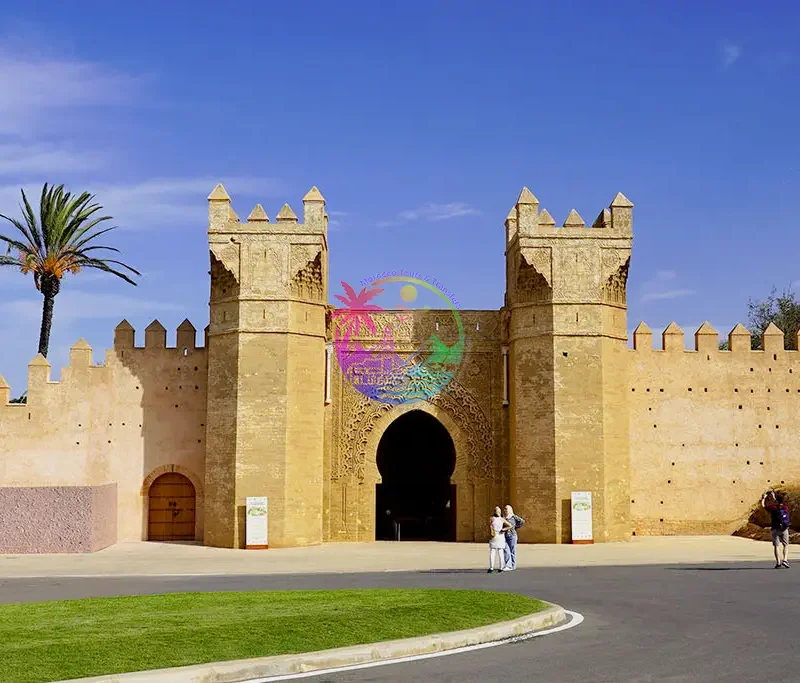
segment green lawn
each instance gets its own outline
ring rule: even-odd
[[[217,592],[91,599],[25,604],[0,605],[0,679],[5,683],[35,683],[72,678],[318,650],[469,628],[523,616],[546,608],[539,600],[513,594],[463,590],[393,589],[378,590]]]

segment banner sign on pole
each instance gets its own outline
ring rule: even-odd
[[[589,544],[593,543],[592,517],[592,496],[591,492],[572,492],[571,497],[571,508],[572,542],[575,544]]]
[[[268,549],[268,497],[246,497],[246,549]]]

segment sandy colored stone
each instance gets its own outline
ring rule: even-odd
[[[509,503],[528,521],[519,534],[522,542],[571,542],[570,493],[590,490],[594,498],[593,535],[597,542],[627,540],[633,535],[728,534],[746,523],[753,500],[767,486],[800,480],[800,459],[794,456],[800,431],[800,364],[797,351],[784,351],[782,331],[771,327],[764,332],[764,351],[751,351],[749,330],[738,324],[729,335],[731,352],[718,350],[718,333],[706,322],[695,331],[695,348],[687,351],[683,331],[673,323],[663,331],[661,349],[653,348],[653,332],[644,322],[633,331],[633,349],[628,348],[627,285],[632,246],[632,203],[619,193],[589,231],[572,212],[560,229],[526,187],[506,220],[506,298],[501,310],[459,311],[467,341],[460,370],[445,390],[421,403],[391,406],[370,401],[346,382],[333,353],[325,199],[315,187],[304,197],[303,223],[286,204],[273,224],[254,211],[245,224],[235,219],[228,194],[220,185],[209,196],[210,321],[199,347],[196,328],[187,319],[171,334],[156,320],[144,332],[144,346],[136,346],[136,330],[124,319],[113,331],[113,347],[97,365],[91,347],[81,339],[70,348],[69,365],[58,372],[39,354],[28,365],[27,405],[8,402],[24,388],[11,389],[0,377],[0,488],[117,486],[117,539],[124,542],[147,539],[148,489],[161,473],[180,473],[196,490],[196,539],[210,546],[241,548],[245,542],[245,498],[268,495],[270,548],[375,540],[375,487],[382,479],[375,459],[381,439],[396,418],[414,409],[434,416],[452,437],[456,454],[454,474],[457,541],[484,543],[488,516],[495,505]],[[392,324],[397,353],[412,354],[434,331],[448,344],[457,339],[457,327],[448,311],[410,311],[400,325],[393,311],[373,315],[379,329]]]

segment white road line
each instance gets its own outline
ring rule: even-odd
[[[452,649],[440,652],[418,655],[327,669],[301,673],[246,680],[241,683],[269,683],[328,675],[341,672],[370,668],[387,665],[404,663],[469,652],[527,640],[538,637],[566,630],[580,625],[584,620],[584,616],[574,611],[565,610],[566,614],[570,616],[570,621],[565,624],[553,628],[503,640]]]

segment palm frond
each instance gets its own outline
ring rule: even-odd
[[[13,218],[0,214],[0,218],[4,219],[11,223],[25,238],[27,240],[31,247],[37,247],[36,242],[34,239],[33,235],[25,225],[17,219]]]
[[[100,230],[82,239],[83,233],[77,236],[78,241],[70,245],[71,249],[76,251],[81,249],[83,245],[105,233],[116,229],[116,226],[113,226]]]
[[[11,247],[23,252],[30,252],[30,247],[22,242],[8,237],[4,235],[0,235],[0,241],[4,242],[9,246],[9,251]]]
[[[110,262],[121,266],[129,270],[137,275],[142,275],[139,272],[123,263],[117,261],[93,259],[85,259],[80,264],[81,267],[95,269],[110,273],[118,277],[135,286],[138,284],[127,275],[108,265]]]
[[[23,214],[32,238],[32,244],[36,246],[40,252],[44,252],[45,248],[45,243],[41,228],[36,219],[36,216],[23,189],[21,191],[24,207]],[[44,197],[44,189],[43,194]]]

